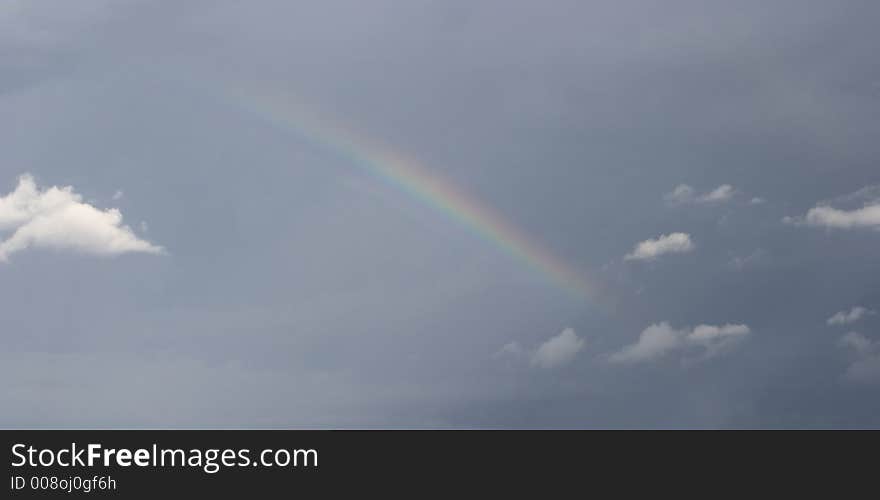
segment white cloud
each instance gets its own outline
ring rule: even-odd
[[[677,232],[666,235],[662,235],[655,239],[651,239],[640,242],[635,246],[633,251],[624,257],[625,260],[652,260],[664,254],[673,253],[684,253],[692,251],[694,247],[689,234],[685,233]]]
[[[506,344],[492,356],[497,359],[505,359],[522,362],[527,360],[531,366],[546,369],[555,368],[570,363],[584,346],[585,342],[583,338],[579,337],[572,328],[566,328],[559,334],[547,340],[534,349],[524,349],[517,340]]]
[[[730,184],[724,184],[707,193],[701,194],[697,194],[692,186],[685,184],[680,184],[674,188],[671,192],[664,195],[664,199],[669,203],[678,204],[692,203],[703,204],[722,203],[731,200],[736,191]]]
[[[754,197],[748,202],[752,205],[758,205],[763,204],[767,201],[766,200],[760,197]]]
[[[863,382],[880,382],[880,342],[870,339],[859,333],[855,332],[849,332],[841,338],[840,344],[853,352],[854,358],[850,364],[846,372],[846,378],[854,381]]]
[[[553,368],[567,364],[571,362],[582,348],[584,344],[584,340],[576,335],[575,331],[571,328],[567,328],[558,335],[551,338],[539,346],[532,356],[531,361],[532,365],[547,369]]]
[[[122,190],[118,190],[113,194],[112,199],[114,201],[122,199],[124,197],[124,193]]]
[[[674,203],[686,203],[692,201],[694,198],[694,189],[690,186],[686,184],[680,184],[674,188],[672,192],[666,194],[664,198],[666,201]]]
[[[737,341],[751,333],[751,329],[747,325],[741,324],[727,324],[722,326],[700,325],[694,328],[692,332],[687,336],[687,341],[693,344],[701,346],[705,349],[704,357],[711,357],[719,354],[733,345]]]
[[[837,209],[830,206],[816,206],[808,211],[803,221],[805,225],[832,228],[871,228],[880,227],[880,204],[875,204],[852,210],[847,210]]]
[[[839,325],[847,325],[855,322],[870,314],[874,314],[875,312],[860,306],[856,306],[849,311],[842,311],[835,314],[827,320],[827,324],[832,326]]]
[[[725,202],[730,200],[734,194],[734,190],[731,185],[725,184],[706,194],[697,198],[696,202],[703,203],[712,203]]]
[[[643,331],[636,343],[625,347],[621,350],[611,355],[609,359],[613,362],[626,363],[635,363],[657,358],[677,348],[681,345],[686,334],[683,330],[673,329],[666,321],[656,324],[652,324]]]
[[[32,175],[20,176],[16,189],[0,199],[0,232],[12,233],[0,243],[0,261],[6,261],[12,254],[31,248],[47,248],[76,251],[96,255],[109,256],[132,252],[163,254],[163,249],[137,237],[128,226],[122,224],[122,214],[116,209],[101,210],[82,201],[82,197],[73,191],[72,187],[50,187],[40,191]]]
[[[747,325],[741,324],[727,324],[719,326],[709,325],[700,325],[692,329],[674,329],[667,321],[648,326],[640,335],[639,339],[634,343],[609,356],[610,362],[629,364],[648,361],[662,357],[674,351],[697,348],[701,350],[704,358],[713,357],[751,333],[751,329]]]
[[[830,228],[849,229],[867,228],[880,229],[880,186],[868,186],[853,193],[830,200],[820,202],[812,208],[803,216],[783,218],[783,222],[791,224]]]
[[[694,328],[692,332],[688,335],[688,339],[700,343],[710,343],[718,340],[746,335],[750,333],[750,329],[747,325],[741,324],[727,324],[722,326],[704,325],[700,325]]]

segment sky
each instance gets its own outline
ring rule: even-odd
[[[876,61],[878,4],[870,1],[627,1],[350,0],[298,1],[0,1],[0,426],[8,428],[872,428],[880,427],[880,69]]]

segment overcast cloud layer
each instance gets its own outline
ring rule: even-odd
[[[509,1],[107,1],[56,2],[0,0],[0,424],[4,427],[824,427],[880,427],[880,145],[880,67],[876,63],[880,4],[866,1]],[[386,151],[415,159],[494,211],[561,261],[590,275],[599,295],[586,301],[446,214],[363,168],[358,154],[285,120],[269,119],[247,100],[271,95],[272,107],[304,103]]]

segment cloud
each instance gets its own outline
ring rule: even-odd
[[[853,193],[830,200],[819,202],[803,216],[791,217],[787,216],[782,219],[784,223],[817,227],[845,229],[854,229],[865,228],[880,229],[880,186],[868,186]]]
[[[874,346],[874,342],[858,332],[850,332],[841,337],[841,345],[852,349],[859,353],[869,353]]]
[[[112,199],[114,201],[122,199],[124,197],[124,193],[122,190],[118,190],[113,194]]]
[[[707,193],[701,194],[697,194],[692,186],[685,184],[680,184],[674,188],[671,192],[663,196],[668,203],[679,204],[691,203],[704,204],[721,203],[729,201],[736,192],[732,185],[724,184]]]
[[[697,198],[697,203],[712,203],[725,202],[730,200],[734,194],[734,190],[731,185],[725,184],[706,194]]]
[[[513,341],[504,345],[500,350],[495,353],[494,358],[512,358],[516,359],[520,358],[524,355],[524,351],[518,342]]]
[[[854,358],[848,367],[845,376],[851,380],[861,382],[880,382],[880,343],[856,332],[849,332],[840,339],[840,345],[850,350],[853,354]]]
[[[748,202],[752,205],[758,205],[766,203],[766,199],[759,197],[754,197]]]
[[[526,350],[516,341],[508,342],[492,357],[509,359],[518,361],[523,360],[528,360],[531,366],[546,369],[555,368],[572,362],[579,351],[583,348],[585,341],[577,335],[572,328],[566,328],[559,334],[547,340],[533,350]]]
[[[733,343],[751,333],[751,329],[746,324],[727,324],[722,326],[700,325],[694,328],[687,336],[687,342],[694,345],[702,346],[705,350],[704,357],[713,357],[733,345]]]
[[[685,233],[677,232],[666,235],[662,235],[655,239],[651,239],[643,241],[637,244],[631,253],[625,255],[624,260],[652,260],[664,254],[673,253],[684,253],[692,251],[694,247],[689,234]]]
[[[737,270],[742,270],[757,263],[765,257],[765,251],[759,248],[750,254],[742,257],[740,256],[735,256],[729,261],[728,265]]]
[[[805,216],[804,222],[806,225],[833,228],[869,228],[880,227],[880,204],[876,204],[853,210],[844,210],[838,209],[828,206],[818,206],[810,209]]]
[[[860,320],[867,315],[874,314],[876,313],[861,306],[857,306],[848,311],[842,311],[835,314],[827,320],[827,324],[833,326],[850,324]]]
[[[0,243],[0,261],[7,261],[12,254],[31,248],[47,248],[75,251],[93,255],[110,256],[133,252],[161,254],[163,249],[137,237],[128,226],[122,224],[122,214],[116,209],[101,210],[82,201],[82,197],[69,186],[60,188],[55,186],[40,190],[32,176],[26,174],[21,176],[14,191],[0,198],[0,233],[11,232],[9,236]]]
[[[609,361],[615,363],[630,364],[648,361],[662,357],[674,351],[697,348],[701,350],[704,358],[712,357],[720,353],[735,342],[751,333],[751,329],[746,324],[727,324],[719,326],[702,324],[692,329],[675,329],[667,322],[660,322],[649,326],[641,333],[639,339],[634,343],[609,356]]]
[[[686,203],[692,201],[694,198],[694,189],[690,186],[686,184],[680,184],[674,188],[671,192],[663,196],[665,200],[672,203]]]
[[[674,330],[666,321],[656,324],[652,324],[643,331],[636,343],[625,347],[621,350],[611,355],[609,359],[613,362],[620,363],[634,363],[648,360],[659,357],[679,347],[687,333],[681,330]]]
[[[558,335],[549,339],[538,347],[531,358],[531,365],[547,369],[553,368],[570,363],[584,346],[584,340],[576,335],[575,331],[570,328],[566,328]]]

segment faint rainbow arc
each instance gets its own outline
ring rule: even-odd
[[[576,269],[557,256],[541,243],[531,238],[499,214],[415,159],[356,133],[348,128],[295,103],[289,96],[270,98],[266,92],[249,93],[233,92],[233,99],[239,107],[284,129],[290,129],[311,142],[334,152],[378,178],[404,192],[409,196],[454,220],[479,237],[491,243],[506,254],[548,277],[556,284],[583,299],[596,297],[596,289],[586,278],[584,271]]]

